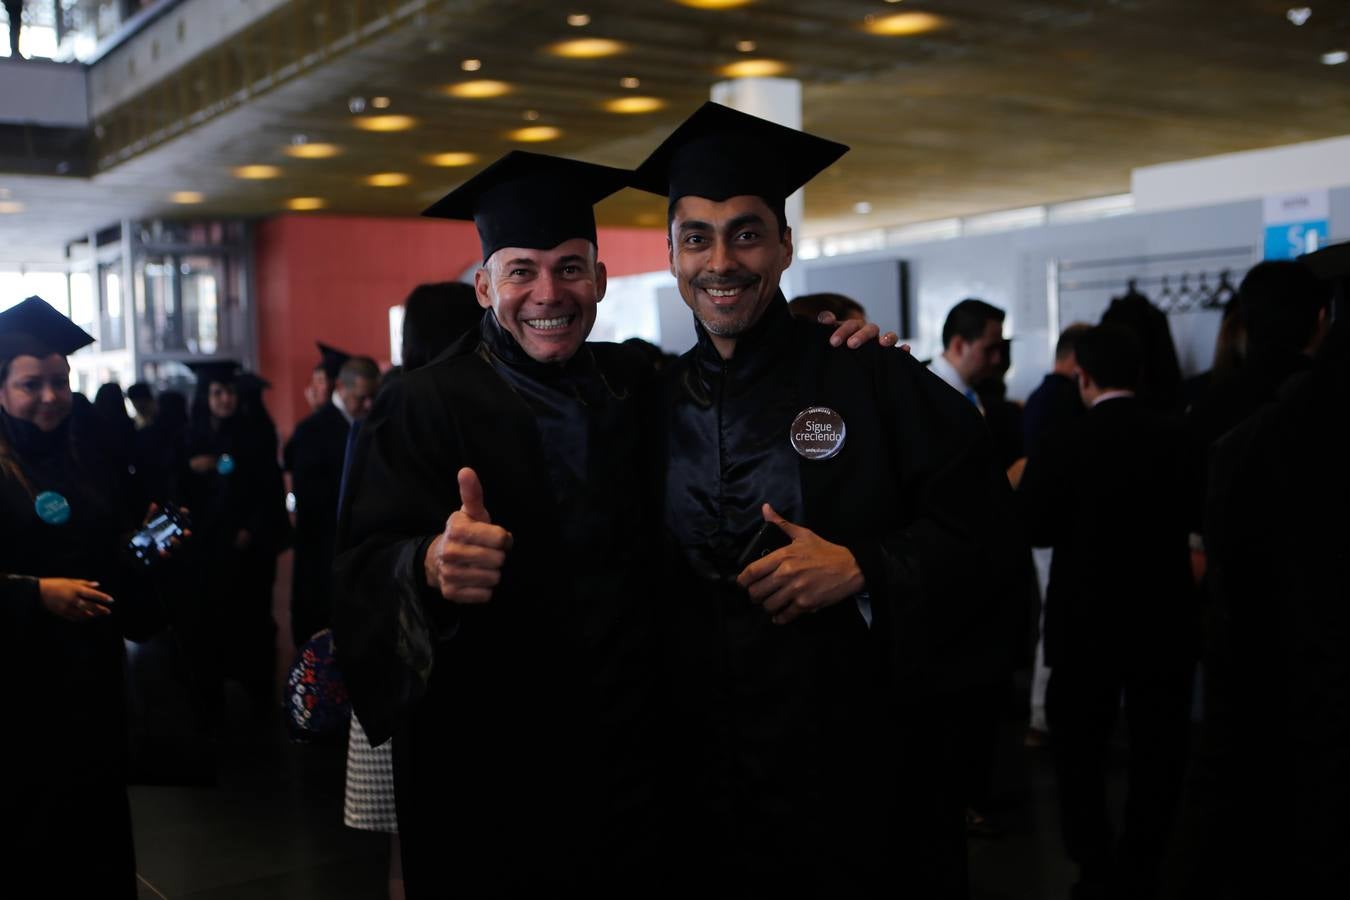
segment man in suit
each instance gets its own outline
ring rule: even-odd
[[[1089,413],[1047,438],[1040,453],[1029,462],[1021,485],[1034,544],[1054,547],[1046,605],[1044,654],[1051,669],[1046,711],[1052,729],[1066,849],[1082,870],[1074,897],[1102,897],[1122,884],[1139,896],[1152,895],[1185,767],[1192,679],[1196,649],[1195,599],[1190,575],[1183,448],[1179,426],[1145,408],[1135,396],[1143,357],[1136,337],[1119,326],[1102,325],[1085,332],[1077,342],[1079,392]],[[1129,791],[1120,845],[1107,811],[1106,782],[1110,739],[1123,697],[1129,732]]]
[[[335,374],[336,387],[330,399],[298,424],[284,451],[285,467],[291,474],[296,504],[295,548],[292,587],[291,622],[294,644],[298,646],[328,625],[331,611],[331,578],[340,487],[348,433],[354,422],[368,415],[379,377],[377,365],[367,357],[347,357]]]

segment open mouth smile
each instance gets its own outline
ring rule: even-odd
[[[524,324],[537,331],[558,331],[568,328],[576,318],[576,314],[551,318],[523,319]]]

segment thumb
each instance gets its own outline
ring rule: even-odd
[[[466,467],[458,471],[458,484],[462,502],[461,510],[473,520],[490,524],[491,520],[484,504],[483,490],[478,477],[474,470]]]
[[[789,522],[780,516],[769,503],[764,503],[762,507],[762,513],[765,521],[772,523],[782,530],[793,542],[811,533],[808,529]]]

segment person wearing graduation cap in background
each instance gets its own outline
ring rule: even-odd
[[[131,559],[124,546],[146,512],[132,492],[125,461],[110,455],[90,402],[71,391],[66,356],[94,340],[40,298],[31,297],[0,315],[0,572],[6,572],[0,600],[0,684],[4,685],[6,733],[0,760],[12,786],[7,789],[6,816],[18,828],[0,844],[6,896],[137,896],[130,816],[125,787],[127,768],[123,637],[144,640],[163,623],[153,575]]]
[[[277,556],[288,540],[283,484],[277,461],[276,432],[256,399],[247,408],[241,396],[251,388],[259,393],[266,383],[241,371],[235,361],[190,363],[198,378],[181,487],[193,514],[196,533],[194,561],[200,574],[200,590],[182,598],[181,623],[184,639],[197,648],[198,678],[205,713],[221,702],[224,677],[239,681],[259,712],[275,706],[274,626],[271,596]]]
[[[350,355],[343,351],[320,342],[316,342],[320,351],[320,360],[313,368],[310,381],[304,387],[304,398],[311,413],[318,411],[330,402],[332,394],[335,388],[339,371]]]
[[[368,357],[357,357],[320,343],[326,367],[337,365],[332,377],[336,385],[331,400],[298,424],[283,450],[284,468],[291,473],[292,487],[296,499],[294,557],[291,598],[291,625],[293,641],[297,647],[329,624],[331,604],[331,573],[340,487],[349,430],[354,422],[368,414],[379,377],[378,366]]]
[[[848,151],[844,146],[708,102],[688,119],[635,171],[634,186],[668,197],[670,264],[682,297],[695,314],[698,343],[671,372],[665,519],[674,554],[670,602],[662,609],[674,695],[681,808],[675,818],[692,887],[714,885],[729,895],[872,896],[908,891],[923,897],[965,896],[964,821],[946,698],[1000,660],[1010,612],[990,605],[1002,593],[988,589],[1012,563],[1010,490],[976,409],[910,357],[869,344],[853,354],[828,347],[819,324],[792,319],[778,284],[794,253],[784,199]]]

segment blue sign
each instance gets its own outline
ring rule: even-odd
[[[227,454],[221,454],[218,458],[216,468],[219,475],[226,476],[231,475],[235,469],[235,462],[231,455]]]
[[[40,519],[47,524],[57,526],[66,524],[71,516],[71,510],[68,500],[62,495],[53,491],[44,491],[35,497],[35,510]]]
[[[1329,229],[1328,220],[1322,219],[1265,226],[1264,259],[1269,260],[1294,259],[1306,253],[1312,252],[1325,245],[1329,238]]]

